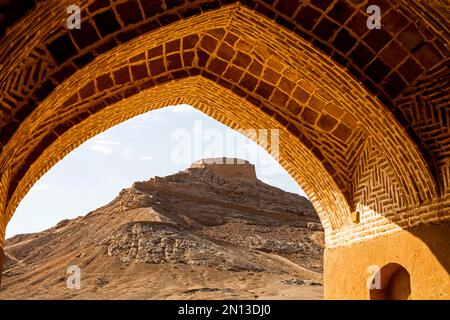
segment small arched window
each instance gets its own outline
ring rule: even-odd
[[[380,269],[374,277],[370,291],[370,300],[405,300],[409,299],[411,294],[410,275],[408,271],[402,266],[396,263],[389,263]]]

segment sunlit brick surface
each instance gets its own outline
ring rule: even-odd
[[[369,1],[379,5],[383,13],[382,30],[367,30],[367,1],[269,1],[70,1],[40,1],[23,16],[18,11],[16,23],[6,21],[0,44],[0,182],[1,233],[21,200],[35,181],[65,155],[87,139],[135,115],[172,104],[189,103],[233,128],[281,128],[280,162],[305,190],[314,204],[324,224],[328,247],[348,245],[419,224],[449,220],[450,150],[448,79],[448,12],[440,1]],[[74,2],[82,7],[82,29],[69,31],[65,27],[66,7]],[[355,224],[351,218],[354,211],[360,212],[361,221]]]

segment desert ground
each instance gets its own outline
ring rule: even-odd
[[[41,232],[14,236],[6,241],[4,265],[0,299],[319,299],[323,298],[322,275],[323,233],[318,217],[309,200],[296,194],[289,193],[268,185],[258,180],[251,164],[222,167],[197,165],[170,176],[153,178],[147,181],[134,183],[132,187],[125,189],[110,203],[84,216],[59,222],[56,226]]]

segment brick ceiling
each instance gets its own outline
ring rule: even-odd
[[[437,181],[442,193],[446,193],[450,152],[449,111],[448,28],[448,9],[439,1],[339,0],[312,0],[308,1],[278,0],[245,1],[167,0],[109,0],[79,1],[82,8],[82,30],[67,30],[64,24],[65,8],[62,1],[24,1],[22,6],[11,0],[0,0],[0,148],[6,146],[23,121],[59,87],[68,79],[97,59],[119,46],[148,33],[237,2],[243,7],[254,11],[254,16],[261,16],[272,21],[285,31],[296,35],[326,57],[364,87],[371,96],[381,102],[400,125],[414,143]],[[265,60],[264,53],[249,41],[240,41],[237,29],[234,33],[217,27],[204,35],[184,36],[132,57],[125,66],[97,75],[63,104],[67,111],[52,118],[54,128],[41,136],[39,146],[24,159],[25,168],[33,163],[44,149],[71,127],[108,105],[130,96],[143,89],[172,80],[201,75],[216,82],[252,103],[298,136],[322,162],[347,199],[351,199],[351,178],[368,131],[377,130],[378,123],[361,124],[325,89],[318,91],[291,79],[288,65],[272,59]],[[366,27],[367,15],[365,10],[369,4],[380,6],[382,13],[382,29],[370,30]],[[61,19],[50,18],[44,32],[31,26],[36,16],[47,14],[50,9],[53,17],[62,15]],[[88,109],[75,113],[73,106],[89,98]],[[114,87],[123,90],[105,98],[102,93]],[[26,173],[24,169],[16,174],[17,182]],[[126,86],[132,79],[134,86]],[[347,88],[338,88],[344,93]]]

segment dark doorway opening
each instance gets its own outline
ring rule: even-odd
[[[390,263],[381,268],[375,276],[370,290],[370,300],[408,300],[411,294],[410,275],[406,269],[397,263]]]

